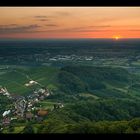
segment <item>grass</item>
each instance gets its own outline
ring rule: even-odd
[[[118,90],[122,92],[127,93],[128,89],[126,87],[128,86],[120,87],[112,86],[111,84],[105,83],[105,84],[108,90],[109,89],[113,89]]]
[[[56,102],[45,101],[41,101],[37,104],[40,105],[42,105],[40,106],[44,109],[53,109],[54,105]]]
[[[104,89],[100,90],[95,90],[93,91],[94,95],[99,96],[97,97],[108,98],[124,98],[129,96],[123,93],[125,92],[123,92],[119,91],[115,89]]]
[[[19,127],[14,127],[14,132],[12,133],[18,133],[22,132],[25,127],[26,126],[17,126]]]
[[[95,95],[88,93],[83,93],[79,94],[80,96],[85,97],[90,97],[95,99],[99,99],[99,97]]]
[[[6,87],[10,93],[18,94],[22,94],[23,95],[28,94],[32,92],[33,88],[27,87],[26,88],[25,83],[28,83],[31,79],[36,81],[40,83],[41,85],[46,86],[50,84],[52,85],[51,88],[56,82],[56,78],[58,73],[58,69],[50,67],[40,67],[33,69],[35,68],[29,68],[25,67],[25,69],[23,68],[13,68],[12,70],[10,69],[5,73],[3,73],[0,77],[0,85]]]

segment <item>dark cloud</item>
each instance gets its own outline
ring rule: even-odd
[[[39,27],[42,27],[37,24],[27,25],[25,25],[23,26],[15,24],[10,24],[8,25],[0,25],[0,33],[4,34],[13,33],[27,33],[42,32],[50,33],[53,32],[94,32],[109,31],[104,29],[104,28],[109,27],[111,26],[108,25],[91,26],[75,27],[71,28],[55,29],[42,30],[38,30]],[[44,26],[49,27],[55,27],[59,26],[57,24],[49,23],[48,24]]]
[[[38,21],[44,21],[42,22],[47,21],[49,20],[47,16],[34,16],[33,18]]]
[[[74,32],[98,32],[107,31],[109,30],[105,30],[99,29],[100,30],[94,29],[96,30],[90,29],[83,29],[79,30],[72,31]]]
[[[107,30],[103,30],[103,28],[110,27],[112,26],[108,25],[100,25],[102,26],[98,25],[100,26],[90,26],[80,27],[68,28],[64,29],[60,29],[59,31],[64,32],[96,32],[105,31],[109,31]]]
[[[45,16],[47,15],[43,15],[33,16],[34,19],[38,21],[48,21],[52,20],[56,18],[59,18],[65,16],[69,16],[72,14],[68,12],[62,12],[58,11],[58,12],[53,13],[50,15]]]
[[[21,33],[34,31],[34,29],[36,29],[40,27],[40,26],[36,24],[28,25],[24,26],[18,25],[15,24],[14,26],[9,24],[10,25],[0,25],[0,33]]]
[[[0,28],[4,27],[3,28],[11,27],[18,26],[17,24],[9,24],[7,25],[0,25]]]
[[[49,19],[36,19],[39,21],[49,21]]]
[[[56,29],[50,29],[41,31],[40,29],[40,31],[36,31],[36,32],[40,32],[53,33],[58,32],[56,33],[61,32],[96,32],[109,31],[107,28],[107,30],[102,27],[111,27],[109,25],[105,26],[107,25],[104,26],[92,26],[93,27],[95,28],[92,28],[91,27],[91,26],[87,26],[79,27],[68,28]],[[52,27],[50,26],[54,27],[59,26],[55,24],[48,24],[44,26],[46,26],[50,27],[48,26]],[[97,27],[96,29],[95,27]],[[100,27],[102,28],[99,28]]]
[[[34,16],[33,18],[38,21],[47,21],[51,20],[52,16]]]
[[[87,27],[96,28],[104,28],[111,27],[111,25],[96,25],[94,26],[89,26]]]
[[[109,30],[99,29],[86,29],[82,28],[78,27],[80,28],[70,28],[62,29],[58,29],[46,30],[42,32],[98,32],[107,31]]]
[[[47,18],[47,16],[34,16],[34,18]]]
[[[50,26],[55,27],[59,25],[54,24],[48,24],[45,26]]]

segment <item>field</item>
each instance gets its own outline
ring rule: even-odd
[[[27,67],[20,69],[22,68],[13,68],[11,65],[10,68],[6,69],[7,70],[3,70],[2,69],[3,73],[1,73],[0,81],[0,85],[6,87],[9,92],[16,94],[26,95],[27,94],[31,94],[31,93],[33,89],[42,86],[47,86],[51,88],[51,84],[53,83],[54,84],[56,80],[56,78],[55,80],[58,70],[54,68],[42,68],[44,67],[35,69],[28,67],[27,69]],[[30,80],[34,80],[41,84],[39,85],[38,85],[31,87],[27,87],[24,85],[30,81]]]

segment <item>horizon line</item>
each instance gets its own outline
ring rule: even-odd
[[[24,39],[22,40],[26,39],[28,40],[35,39],[41,40],[42,39],[42,40],[49,39],[116,39],[111,37],[110,38],[0,38],[0,40],[12,39],[10,40],[15,39],[19,40]],[[120,38],[117,40],[130,39],[140,39],[140,37],[129,37],[125,38]]]

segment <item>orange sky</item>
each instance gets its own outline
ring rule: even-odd
[[[140,7],[15,7],[0,7],[0,38],[111,38],[117,36],[124,38],[140,38]]]

